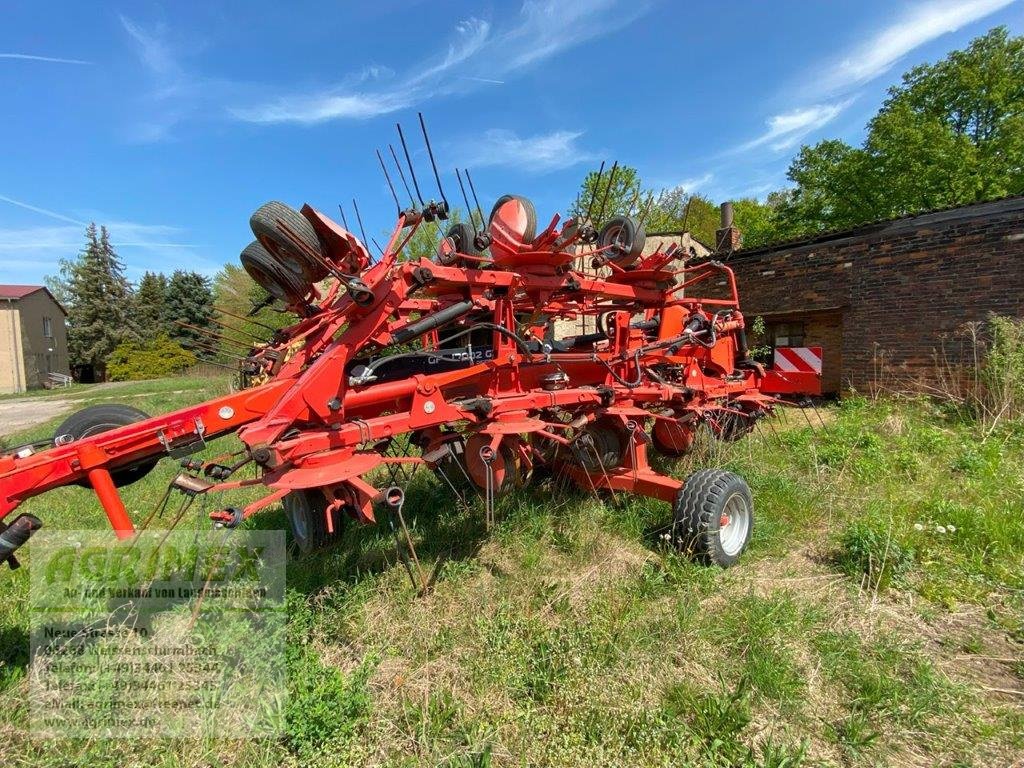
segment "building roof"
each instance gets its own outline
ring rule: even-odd
[[[759,257],[770,253],[844,240],[850,240],[880,234],[892,234],[928,225],[1010,213],[1024,212],[1024,195],[1013,195],[989,201],[929,210],[891,219],[866,223],[849,229],[829,231],[810,236],[780,241],[751,248],[741,248],[728,255],[728,261]],[[650,236],[682,235],[682,230],[647,234]]]
[[[8,299],[15,300],[24,298],[39,291],[44,291],[66,316],[68,312],[45,286],[31,285],[0,284],[0,299]]]
[[[1024,211],[1024,195],[1014,195],[983,202],[930,210],[900,217],[863,224],[853,228],[824,232],[816,235],[768,244],[754,248],[736,250],[730,257],[731,260],[755,257],[769,253],[844,240],[849,240],[881,234],[893,234],[923,226]]]

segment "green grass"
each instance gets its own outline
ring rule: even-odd
[[[344,545],[292,563],[288,570],[290,696],[285,730],[277,740],[144,741],[127,750],[117,741],[32,742],[25,733],[26,571],[3,575],[5,600],[0,603],[0,691],[10,703],[0,724],[11,765],[480,766],[557,765],[845,766],[1010,764],[1024,756],[1023,698],[998,691],[1024,689],[1024,473],[1024,429],[1011,423],[982,440],[978,429],[923,401],[852,400],[824,411],[825,429],[794,411],[736,445],[702,445],[702,455],[659,466],[679,476],[708,463],[742,472],[753,488],[758,517],[753,542],[740,565],[726,572],[703,567],[665,549],[659,536],[669,518],[665,504],[622,494],[599,501],[579,489],[536,485],[501,501],[497,528],[486,531],[479,506],[462,510],[430,475],[419,472],[407,490],[407,515],[423,566],[435,578],[432,593],[419,598],[398,563],[388,525],[349,529]],[[110,392],[154,413],[221,394],[227,382],[167,380]],[[101,528],[106,520],[86,490],[62,489],[24,505],[55,528]],[[152,475],[124,492],[130,510],[147,510],[175,471],[164,461]],[[251,522],[266,529],[283,526],[283,513],[277,508]],[[209,446],[210,455],[231,446],[228,437]]]

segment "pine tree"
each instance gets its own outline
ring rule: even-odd
[[[133,299],[131,325],[142,338],[153,338],[160,334],[171,335],[171,330],[169,326],[167,301],[168,289],[168,278],[163,274],[146,271],[138,284]]]
[[[67,294],[69,306],[69,350],[73,364],[92,365],[98,378],[103,378],[107,358],[116,346],[130,335],[127,326],[127,317],[131,295],[130,287],[123,274],[123,267],[112,247],[105,227],[101,227],[98,234],[95,224],[90,224],[86,231],[86,245],[76,261],[70,264],[67,273]]]
[[[168,323],[171,337],[181,343],[186,344],[208,338],[200,331],[185,327],[182,323],[201,329],[215,330],[212,323],[213,313],[213,296],[209,279],[199,273],[176,270],[168,281],[166,302]]]

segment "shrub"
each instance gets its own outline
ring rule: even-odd
[[[960,346],[959,357],[967,363],[952,363],[944,353],[937,361],[934,393],[942,397],[948,409],[958,416],[976,419],[984,425],[990,434],[1001,423],[1024,417],[1024,320],[991,315],[986,323],[971,322],[961,327],[959,335]]]
[[[1024,320],[997,316],[992,316],[988,323],[989,341],[987,358],[981,372],[981,381],[983,388],[982,406],[984,414],[991,420],[1024,416]]]
[[[197,362],[193,354],[162,333],[150,340],[139,342],[123,342],[116,347],[107,361],[107,374],[110,379],[116,381],[151,379],[182,373]]]

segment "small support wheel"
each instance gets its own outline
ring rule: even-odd
[[[671,540],[680,551],[691,553],[704,562],[725,568],[734,565],[749,542],[754,524],[753,498],[747,483],[738,474],[718,469],[702,469],[690,475],[678,493],[673,506],[674,517]]]
[[[319,488],[295,490],[283,498],[283,505],[295,543],[302,554],[307,554],[323,548],[339,539],[343,522],[347,516],[335,513],[332,520],[334,532],[329,532],[327,524],[327,499]]]

